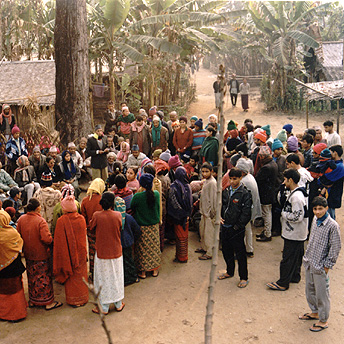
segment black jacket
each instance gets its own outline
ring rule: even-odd
[[[278,188],[277,175],[278,177],[278,168],[276,162],[272,160],[260,168],[255,178],[258,186],[259,193],[261,204],[264,205],[273,204],[276,191]]]
[[[94,136],[90,136],[87,141],[86,155],[91,156],[91,167],[95,169],[102,169],[106,167],[107,167],[107,155],[106,153],[100,154],[96,152],[100,150],[105,150],[107,147],[107,139],[104,135],[102,139],[103,147],[99,147],[97,140]]]
[[[251,192],[242,184],[230,197],[230,187],[226,188],[222,193],[222,203],[221,216],[224,220],[224,224],[228,226],[233,226],[235,230],[243,230],[251,218],[252,204],[252,199]]]

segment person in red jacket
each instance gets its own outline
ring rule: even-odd
[[[23,250],[26,262],[29,297],[29,307],[40,306],[44,306],[47,311],[55,308],[62,307],[63,303],[54,300],[54,292],[51,265],[49,264],[50,250],[49,246],[53,240],[46,221],[40,214],[41,208],[40,201],[36,198],[31,198],[27,205],[27,214],[21,216],[17,224],[17,229],[23,239],[24,243]]]
[[[111,192],[105,192],[101,197],[100,204],[103,210],[95,212],[91,221],[91,230],[96,230],[96,251],[94,267],[94,285],[96,293],[100,292],[99,297],[102,310],[99,310],[97,306],[91,311],[98,314],[100,311],[104,314],[108,314],[110,305],[114,303],[116,311],[122,311],[125,305],[123,301],[124,295],[124,278],[123,261],[121,241],[122,219],[121,213],[117,211],[113,211],[115,199],[115,195]]]
[[[174,133],[173,140],[173,144],[176,149],[177,153],[180,155],[182,155],[186,153],[190,156],[193,139],[193,133],[192,129],[188,128],[187,125],[187,119],[185,116],[181,116],[179,120],[180,126],[180,128],[176,129]]]

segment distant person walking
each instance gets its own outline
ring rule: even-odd
[[[247,112],[249,108],[248,104],[249,98],[250,86],[248,82],[247,84],[247,80],[245,77],[243,80],[243,83],[240,84],[239,89],[241,96],[242,107],[245,112]]]
[[[217,110],[220,106],[220,97],[221,93],[220,88],[220,80],[221,80],[219,76],[218,76],[216,81],[213,83],[213,87],[215,96],[215,106]]]
[[[238,93],[239,93],[239,83],[237,79],[236,78],[236,74],[232,74],[232,77],[228,83],[230,94],[232,106],[236,106]]]

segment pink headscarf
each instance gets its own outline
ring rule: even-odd
[[[122,161],[124,164],[128,159],[128,158],[130,151],[130,147],[128,143],[126,142],[122,142],[120,151],[117,155],[117,160]],[[125,152],[122,151],[123,144],[125,147]]]
[[[77,212],[77,207],[75,203],[75,197],[73,196],[68,196],[61,201],[61,206],[64,213],[68,213]]]

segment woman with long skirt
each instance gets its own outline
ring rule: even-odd
[[[40,306],[44,306],[47,311],[55,308],[62,307],[63,303],[54,300],[54,294],[52,272],[51,266],[49,262],[50,252],[49,246],[52,242],[52,237],[46,221],[41,215],[41,205],[37,198],[31,198],[27,206],[27,214],[22,215],[18,220],[17,229],[23,238],[24,244],[23,250],[26,262],[27,276],[28,280],[29,302],[29,307]]]
[[[103,210],[95,212],[91,221],[90,227],[91,231],[96,230],[96,251],[94,265],[94,285],[96,293],[100,292],[99,297],[102,310],[100,310],[96,306],[92,311],[97,314],[101,311],[104,314],[108,314],[110,306],[114,303],[116,311],[122,311],[125,305],[123,301],[124,297],[124,284],[123,261],[121,241],[122,219],[121,213],[113,210],[114,206],[115,197],[112,192],[105,192],[102,196],[100,203]]]
[[[73,307],[79,307],[84,305],[88,302],[89,296],[88,288],[83,279],[87,280],[87,245],[86,222],[83,216],[77,213],[77,208],[74,196],[68,196],[61,201],[61,206],[64,214],[57,220],[54,242],[54,250],[53,271],[56,281],[65,285],[66,302]]]
[[[175,180],[172,184],[169,192],[169,196],[167,204],[167,213],[173,219],[176,242],[176,253],[175,262],[186,263],[188,260],[188,229],[189,225],[188,221],[192,210],[192,194],[190,186],[188,182],[187,173],[184,167],[178,167],[175,172]]]
[[[18,232],[13,227],[9,225],[11,219],[7,212],[0,210],[0,320],[17,321],[24,319],[27,315],[27,303],[25,298],[22,279],[22,275],[25,270],[25,268],[21,260],[21,253],[23,245],[23,241]]]
[[[98,211],[102,210],[100,203],[101,196],[105,189],[105,183],[101,178],[97,178],[92,181],[87,191],[87,196],[82,200],[81,207],[81,214],[85,217],[87,228],[87,233],[89,249],[89,279],[93,282],[94,264],[95,248],[96,232],[90,230],[90,223],[94,213]]]
[[[243,83],[240,84],[239,89],[241,97],[242,109],[243,107],[244,112],[247,112],[249,108],[249,104],[248,106],[249,101],[249,97],[250,87],[249,83],[247,83],[247,79],[245,77],[243,80]]]
[[[140,227],[142,233],[135,246],[135,260],[137,268],[139,272],[138,276],[142,279],[146,279],[146,272],[152,271],[152,277],[157,277],[159,273],[159,268],[161,264],[161,257],[159,231],[160,213],[160,196],[158,191],[152,191],[154,176],[148,173],[144,173],[140,178],[140,185],[144,192],[139,192],[134,195],[131,202],[131,208],[134,214],[134,218]]]

